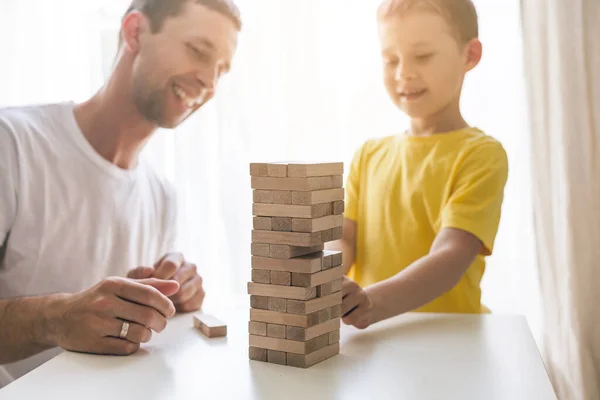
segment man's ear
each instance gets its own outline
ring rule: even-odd
[[[474,38],[466,44],[465,48],[466,56],[465,72],[470,71],[478,65],[482,58],[482,44],[480,40],[476,38]]]
[[[137,53],[141,47],[140,42],[141,44],[140,38],[146,27],[147,21],[145,17],[141,12],[134,10],[124,17],[121,28],[122,42],[128,52]]]

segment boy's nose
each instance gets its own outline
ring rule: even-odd
[[[415,77],[414,70],[406,63],[399,63],[395,71],[395,75],[394,77],[396,81],[407,80],[412,79]]]

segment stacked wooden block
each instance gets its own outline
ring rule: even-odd
[[[305,368],[312,366],[339,353],[341,291],[343,272],[341,252],[324,250],[324,243],[341,238],[344,206],[343,163],[316,163],[310,164],[270,163],[266,164],[251,164],[250,169],[253,192],[252,281],[247,284],[251,304],[249,328],[249,358],[254,360]]]

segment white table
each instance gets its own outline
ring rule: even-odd
[[[125,399],[253,399],[302,400],[335,399],[480,400],[543,400],[556,399],[540,356],[525,319],[511,316],[474,316],[409,314],[375,325],[364,331],[344,326],[342,330],[341,354],[306,370],[248,360],[247,309],[215,315],[228,322],[228,338],[207,339],[192,327],[192,315],[176,316],[164,331],[132,357],[93,356],[66,352],[1,390],[0,399],[59,399],[63,400],[98,399],[108,400]]]

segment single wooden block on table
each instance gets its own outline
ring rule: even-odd
[[[343,162],[336,162],[334,163],[307,163],[303,164],[297,163],[289,163],[287,166],[287,176],[292,177],[313,177],[324,176],[343,175],[344,167]]]
[[[342,227],[343,223],[343,215],[328,215],[328,216],[317,218],[291,218],[291,231],[296,232],[314,233],[339,227]],[[263,229],[266,230],[271,230],[269,229]]]
[[[249,347],[249,358],[252,360],[256,361],[267,362],[267,349],[263,349],[250,346]]]
[[[276,338],[252,335],[249,336],[249,343],[251,347],[265,348],[268,350],[284,351],[283,352],[299,354],[308,354],[329,345],[329,334],[325,334],[307,341],[296,341],[285,339]]]
[[[262,309],[264,310],[268,310],[268,300],[269,298],[265,296],[261,296],[251,295],[250,298],[250,303],[252,308]]]
[[[312,287],[317,286],[334,281],[343,277],[344,271],[342,266],[338,266],[330,269],[312,274],[294,273],[291,274],[291,285],[301,287]]]
[[[262,243],[280,245],[285,245],[303,247],[311,247],[320,245],[324,243],[322,232],[309,233],[295,232],[264,231],[259,230],[252,230],[252,241],[255,243]]]
[[[267,324],[263,322],[249,321],[249,333],[253,335],[262,336],[267,336]]]
[[[270,271],[270,284],[274,285],[287,286],[291,286],[291,274],[290,272],[280,271]]]
[[[253,295],[299,300],[308,300],[316,297],[316,287],[309,288],[305,288],[289,286],[283,286],[268,284],[262,284],[250,282],[248,284],[248,294]]]
[[[282,298],[268,297],[268,305],[267,309],[271,311],[280,312],[284,313],[287,312],[287,299]]]
[[[286,327],[285,325],[273,324],[267,324],[267,335],[268,337],[285,339],[286,335]]]
[[[299,315],[277,312],[266,310],[251,308],[250,311],[250,321],[261,322],[290,326],[309,327],[319,324],[319,311],[309,314],[303,315]],[[332,314],[333,316],[333,309]]]
[[[329,215],[332,215],[333,210],[332,203],[319,204],[308,206],[293,205],[271,204],[253,203],[253,215],[257,216],[270,217],[308,218],[318,218]]]
[[[287,363],[287,356],[286,358],[287,353],[280,351],[271,350],[267,350],[267,362],[270,363],[284,365],[288,364]]]
[[[284,232],[291,232],[292,230],[292,218],[286,217],[273,217],[272,220],[272,229],[273,231]]]
[[[268,217],[254,217],[253,220],[253,228],[254,230],[258,230],[271,231],[272,229],[272,218]]]
[[[270,246],[269,244],[257,243],[252,243],[251,246],[251,254],[254,256],[269,257],[270,255]]]
[[[340,346],[338,342],[322,348],[312,353],[304,355],[289,353],[287,355],[287,365],[300,368],[308,368],[316,364],[326,360],[334,356],[339,354]]]
[[[343,214],[345,209],[345,205],[344,201],[336,201],[332,203],[333,213],[335,215],[339,215]]]
[[[337,292],[325,297],[317,298],[319,297],[310,300],[306,300],[288,299],[287,304],[287,313],[294,314],[309,314],[323,309],[332,307],[336,305],[341,304],[342,300],[342,296],[341,292]],[[311,289],[315,289],[316,292],[316,288],[308,288]]]
[[[266,257],[281,259],[289,259],[306,255],[319,252],[324,250],[324,246],[322,243],[321,245],[310,247],[303,247],[284,245],[270,245],[270,254]]]
[[[304,192],[340,188],[343,186],[343,181],[342,176],[327,176],[323,177],[294,178],[264,177],[251,177],[251,189],[266,190],[295,191],[306,191]]]
[[[193,315],[194,326],[202,332],[206,336],[210,338],[226,336],[227,334],[227,325],[223,322],[211,315],[203,313],[197,313]]]
[[[262,269],[266,270],[302,273],[314,273],[322,270],[324,258],[327,253],[319,251],[314,253],[294,258],[284,259],[253,256],[251,259],[251,264],[253,269]],[[331,265],[331,258],[328,259]]]
[[[279,191],[263,190],[257,189],[253,191],[253,203],[276,204],[288,205],[292,204],[292,191]]]
[[[270,284],[270,275],[269,271],[263,270],[256,270],[256,269],[251,271],[251,276],[252,282],[257,283],[266,284]]]
[[[286,334],[285,338],[290,340],[303,341],[311,340],[312,339],[325,334],[329,334],[337,329],[339,335],[340,323],[340,317],[334,319],[330,319],[322,323],[306,328],[291,326],[286,326]],[[334,342],[328,343],[330,344]]]
[[[311,205],[327,203],[332,203],[336,201],[343,201],[345,197],[345,191],[343,187],[336,188],[310,191],[291,191],[290,199],[292,204],[297,205]]]

